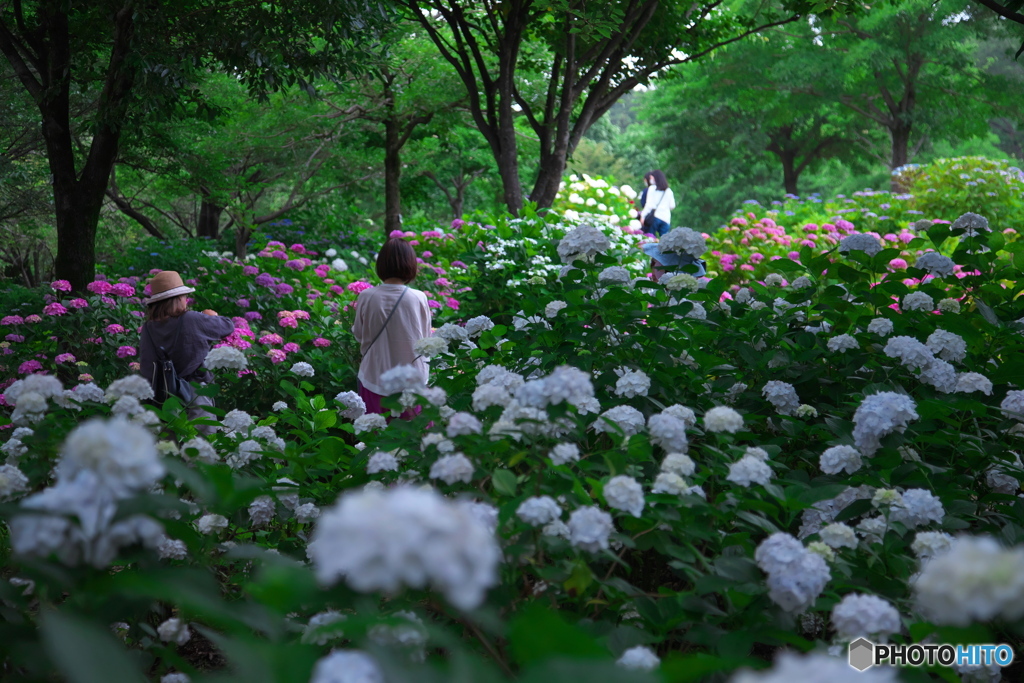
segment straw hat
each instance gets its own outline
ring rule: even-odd
[[[154,276],[150,283],[150,290],[151,294],[149,298],[144,299],[143,303],[147,305],[182,295],[195,292],[194,288],[186,286],[178,272],[174,271],[161,271]]]

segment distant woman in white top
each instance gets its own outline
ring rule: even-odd
[[[419,339],[431,336],[431,314],[425,294],[407,286],[416,276],[418,268],[416,254],[412,246],[403,239],[392,238],[387,240],[379,252],[376,262],[376,272],[383,284],[361,292],[357,298],[355,319],[352,332],[361,345],[362,359],[358,373],[358,393],[366,405],[367,412],[382,414],[388,411],[381,406],[381,399],[385,394],[380,382],[381,374],[400,365],[411,365],[421,373],[425,385],[428,379],[429,365],[413,351],[413,344]],[[406,412],[402,417],[410,417],[421,410],[417,407]]]
[[[671,212],[676,206],[673,192],[668,186],[667,180],[662,170],[654,170],[645,175],[645,181],[647,188],[644,193],[643,206],[640,213],[640,220],[644,231],[660,237],[670,230]]]

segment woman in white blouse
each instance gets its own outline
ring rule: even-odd
[[[366,405],[367,412],[382,414],[388,411],[381,406],[381,399],[385,394],[379,379],[385,372],[400,365],[411,365],[421,374],[424,386],[428,381],[429,367],[425,359],[414,352],[413,345],[419,339],[431,336],[431,314],[425,293],[407,286],[416,276],[418,268],[416,254],[412,246],[403,239],[390,238],[381,249],[376,260],[376,271],[383,284],[361,292],[357,298],[355,320],[352,331],[361,346],[362,359],[358,373],[358,393]],[[419,413],[418,406],[411,413]]]
[[[640,220],[645,232],[651,233],[659,237],[670,230],[671,218],[671,212],[676,206],[673,192],[668,186],[667,180],[662,170],[655,170],[648,173],[644,178],[648,186],[644,194],[644,204],[640,214]],[[648,215],[652,216],[649,220]]]

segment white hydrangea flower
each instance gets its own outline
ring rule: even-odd
[[[354,590],[362,592],[394,592],[403,586],[424,588],[430,585],[442,591],[450,602],[460,609],[472,609],[480,605],[487,589],[497,583],[497,566],[502,554],[491,532],[473,515],[434,491],[401,487],[380,491],[354,491],[343,494],[334,507],[323,513],[307,550],[320,583],[331,584],[343,577]]]
[[[910,528],[923,525],[930,522],[941,523],[945,515],[941,500],[930,492],[924,489],[909,489],[902,494],[900,501],[893,506],[890,513],[890,520],[899,522]]]
[[[104,484],[119,495],[126,492],[148,489],[164,475],[165,471],[156,449],[156,440],[150,432],[121,418],[106,420],[94,418],[76,427],[68,436],[62,448],[62,456],[55,469],[58,480],[70,480],[80,472],[87,470],[96,473]]]
[[[428,635],[424,623],[415,613],[404,610],[400,610],[389,616],[393,619],[398,619],[401,623],[394,625],[379,624],[372,627],[368,633],[369,638],[376,644],[382,647],[396,648],[397,647],[406,649],[412,661],[421,662],[425,660],[426,653],[424,649],[428,642]]]
[[[661,447],[670,452],[678,452],[685,453],[688,449],[688,441],[686,433],[686,422],[664,411],[663,413],[652,415],[648,420],[648,430],[651,443]]]
[[[842,547],[846,547],[855,549],[858,545],[858,540],[854,529],[843,523],[832,523],[822,529],[818,532],[822,542],[831,547],[837,549]]]
[[[19,468],[10,464],[0,465],[0,501],[6,501],[21,492],[27,491],[29,487],[29,480]]]
[[[387,428],[387,420],[383,415],[372,413],[368,413],[356,418],[353,423],[354,430],[356,434],[374,430],[383,429]]]
[[[406,391],[419,392],[425,387],[424,378],[420,370],[411,365],[399,365],[384,372],[380,378],[380,384],[384,395],[388,396]]]
[[[270,496],[266,495],[262,495],[253,500],[248,509],[252,527],[260,527],[265,525],[272,521],[276,513],[276,504]]]
[[[179,646],[183,645],[189,641],[191,637],[191,633],[187,625],[178,618],[170,618],[161,623],[157,628],[157,632],[160,639],[165,642],[172,642]]]
[[[863,537],[866,542],[873,543],[880,543],[884,535],[889,529],[888,523],[885,518],[881,516],[875,517],[862,520],[857,526],[857,530]]]
[[[601,230],[592,226],[582,225],[567,233],[558,244],[557,252],[563,263],[570,264],[575,260],[591,260],[595,254],[605,252],[611,247],[611,243]]]
[[[446,433],[449,438],[454,438],[461,435],[480,434],[482,431],[482,424],[476,417],[469,413],[465,412],[456,412],[449,418]]]
[[[604,496],[609,506],[613,508],[623,510],[635,517],[640,517],[645,505],[643,490],[639,483],[631,477],[624,475],[619,475],[610,479],[603,487]]]
[[[607,550],[609,546],[609,537],[614,528],[611,515],[595,506],[586,506],[577,509],[571,513],[568,524],[569,539],[573,546],[589,552],[596,552],[600,550]]]
[[[546,305],[544,313],[547,318],[553,318],[563,309],[567,308],[568,304],[563,301],[557,300],[551,302]]]
[[[691,310],[687,313],[685,317],[700,320],[706,320],[707,316],[707,311],[701,303],[687,300],[684,299],[681,303],[688,302],[692,304]]]
[[[632,276],[626,268],[619,266],[610,266],[602,270],[598,275],[599,282],[628,284],[631,280]]]
[[[805,655],[799,655],[789,651],[782,651],[778,656],[772,669],[758,672],[743,669],[731,679],[729,683],[899,683],[897,669],[886,667],[882,668],[876,667],[860,672],[850,666],[846,659],[822,653],[812,653]]]
[[[768,484],[772,476],[772,470],[765,462],[756,457],[746,455],[738,461],[730,465],[726,480],[748,488],[753,483],[764,485]]]
[[[446,323],[435,331],[434,336],[450,343],[453,342],[457,343],[466,341],[470,338],[470,334],[467,328],[451,323]]]
[[[188,557],[187,547],[184,542],[164,536],[160,540],[157,548],[160,559],[167,559],[182,560]]]
[[[820,458],[820,466],[823,472],[827,474],[837,474],[844,471],[848,474],[852,474],[861,468],[862,464],[862,459],[858,450],[848,445],[839,445],[828,448],[824,451]]]
[[[840,242],[839,249],[840,252],[856,251],[862,251],[872,257],[879,253],[883,248],[881,242],[876,238],[870,235],[864,234],[853,234],[843,237]]]
[[[601,414],[600,418],[591,425],[595,432],[614,433],[606,421],[610,421],[616,425],[628,436],[639,433],[643,429],[645,422],[641,412],[630,406],[621,405],[610,409]]]
[[[105,393],[105,401],[112,402],[125,395],[130,395],[142,401],[154,398],[153,390],[148,380],[139,375],[129,375],[129,376],[116,380],[109,385]],[[10,388],[4,394],[9,395]]]
[[[335,650],[317,661],[314,667],[310,683],[385,683],[385,677],[374,659],[369,655],[363,652],[355,650]]]
[[[795,412],[795,416],[799,418],[813,418],[818,416],[818,412],[816,408],[807,404],[801,404]]]
[[[614,393],[619,396],[630,398],[637,396],[646,396],[651,384],[651,380],[647,374],[639,370],[634,370],[624,367],[615,368],[615,373],[619,378],[616,383]]]
[[[914,291],[904,296],[901,305],[901,309],[907,311],[916,311],[931,312],[935,310],[934,299],[926,293],[921,291]]]
[[[493,322],[486,316],[477,316],[467,321],[464,328],[470,337],[474,337],[478,336],[484,332],[493,329],[495,326]]]
[[[689,486],[681,476],[673,472],[662,471],[657,475],[651,492],[657,494],[662,493],[674,495],[681,495],[687,492]]]
[[[702,234],[686,227],[681,227],[671,230],[659,239],[659,249],[664,253],[675,253],[682,252],[699,259],[707,250],[706,242]]]
[[[790,283],[790,288],[797,290],[805,289],[813,286],[812,281],[806,276],[799,276]]]
[[[909,336],[896,336],[889,340],[883,350],[886,356],[900,361],[904,366],[915,369],[923,369],[932,364],[935,358],[931,349],[926,345]]]
[[[869,324],[867,328],[868,333],[878,334],[880,336],[885,337],[892,333],[894,328],[892,321],[884,318],[874,318]]]
[[[477,385],[481,386],[485,384],[495,384],[502,387],[511,392],[523,385],[524,381],[523,377],[516,373],[511,372],[505,368],[495,365],[488,365],[481,369],[477,376]]]
[[[765,398],[773,405],[780,414],[785,415],[793,415],[800,404],[799,398],[792,384],[781,381],[774,380],[766,383],[762,393]]]
[[[203,534],[211,534],[216,533],[224,529],[228,526],[228,521],[226,517],[216,514],[207,514],[202,517],[196,522],[199,532]]]
[[[687,429],[694,427],[697,423],[697,419],[693,410],[680,404],[676,404],[665,408],[661,413],[670,415],[684,422]]]
[[[245,412],[237,409],[234,409],[227,413],[221,422],[228,430],[236,432],[246,432],[250,426],[254,423],[252,416]]]
[[[953,362],[958,362],[963,360],[966,356],[967,345],[964,339],[958,335],[941,329],[937,329],[927,338],[926,343],[929,349],[940,358],[946,361]]]
[[[753,297],[752,291],[748,288],[740,288],[734,297],[734,301],[740,304],[745,304],[751,301]]]
[[[880,392],[872,395],[866,396],[854,414],[854,427],[853,434],[856,446],[863,455],[871,456],[880,446],[880,438],[896,431],[904,431],[909,422],[918,418],[914,401],[909,396],[893,392]]]
[[[368,474],[375,474],[384,471],[397,471],[398,467],[398,461],[394,454],[382,451],[377,451],[369,458],[366,469]]]
[[[876,508],[891,507],[897,505],[901,500],[902,494],[895,489],[877,489],[872,499],[872,505]]]
[[[998,617],[1011,621],[1019,619],[1024,613],[1024,547],[1004,548],[991,537],[962,536],[953,541],[948,551],[924,562],[920,575],[913,584],[918,609],[936,625],[966,626],[975,621],[986,622]]]
[[[866,636],[884,641],[888,636],[901,631],[900,613],[888,601],[873,595],[853,594],[846,595],[832,610],[832,622],[836,629],[839,637],[848,640]]]
[[[346,407],[344,410],[338,411],[341,416],[348,419],[355,420],[364,415],[366,411],[365,401],[355,392],[348,391],[339,393],[335,396],[334,400]]]
[[[943,393],[953,393],[956,389],[958,380],[958,376],[954,367],[949,363],[943,360],[936,358],[921,371],[920,378],[923,383],[931,385]]]
[[[960,303],[957,299],[949,298],[944,298],[939,301],[937,305],[937,310],[944,313],[959,314],[961,309]]]
[[[961,229],[965,229],[965,236],[972,237],[978,236],[980,231],[991,232],[988,221],[984,216],[971,212],[966,212],[956,219],[950,227],[954,230]]]
[[[660,468],[663,472],[674,473],[683,476],[691,476],[695,471],[695,463],[689,456],[683,453],[670,453],[665,456]]]
[[[917,532],[911,545],[911,549],[920,560],[924,561],[945,553],[949,551],[954,540],[953,536],[945,532],[938,532],[931,531],[927,532]]]
[[[915,267],[926,271],[930,274],[937,277],[946,277],[950,275],[954,272],[955,262],[950,258],[934,251],[929,251],[918,257],[915,263]]]
[[[303,631],[301,639],[303,643],[319,645],[325,645],[333,640],[343,637],[344,633],[338,625],[347,620],[347,616],[335,610],[326,610],[312,616]]]
[[[576,444],[566,443],[559,443],[548,453],[553,465],[559,466],[580,460],[580,452]]]
[[[830,338],[827,343],[827,348],[834,353],[843,353],[849,350],[858,350],[859,344],[855,338],[848,334],[842,334]]]
[[[511,394],[502,386],[495,384],[484,384],[479,386],[474,390],[472,406],[475,411],[482,411],[489,407],[496,405],[504,407],[508,405],[512,398]]]
[[[191,679],[187,674],[180,672],[173,672],[163,675],[160,679],[160,683],[191,683]]]
[[[296,506],[293,511],[296,519],[299,523],[307,523],[320,517],[321,511],[316,505],[310,502],[309,502]]]
[[[432,465],[428,476],[433,479],[440,479],[450,485],[456,482],[471,483],[474,471],[474,465],[464,454],[456,452],[439,458]]]
[[[525,500],[518,506],[516,513],[518,517],[531,526],[542,526],[558,520],[561,516],[562,510],[556,501],[548,496],[535,496]]]
[[[429,359],[448,352],[448,341],[439,336],[419,338],[413,345],[413,352],[418,356],[422,356]]]
[[[287,409],[288,405],[283,401],[277,401],[272,405],[271,409],[275,412],[279,412]]]
[[[755,552],[755,560],[760,568],[768,574],[769,598],[786,611],[797,613],[802,612],[812,605],[831,577],[828,565],[822,557],[807,550],[799,541],[788,534],[779,532],[774,534],[761,543]]]
[[[70,398],[75,401],[80,403],[85,402],[94,402],[99,403],[105,401],[105,391],[92,382],[88,383],[79,384],[72,388]]]
[[[195,457],[198,461],[210,464],[219,462],[220,458],[214,447],[200,435],[187,441],[182,446],[181,451],[184,457],[190,457],[187,452],[191,449],[198,451]]]
[[[956,387],[955,391],[958,393],[964,393],[981,392],[987,396],[991,396],[993,388],[992,382],[982,374],[973,372],[966,372],[957,374]]]
[[[765,278],[764,283],[766,286],[773,287],[781,287],[785,285],[785,280],[781,274],[775,273],[769,273]]]
[[[695,291],[700,288],[700,282],[693,276],[687,273],[677,273],[675,274],[670,274],[664,281],[665,288],[670,292],[674,292],[684,290],[691,291]]]
[[[234,347],[225,345],[212,349],[207,356],[203,364],[207,369],[219,369],[242,370],[247,367],[247,360],[244,354],[238,349]]]
[[[717,406],[710,409],[705,413],[704,420],[705,429],[710,432],[722,432],[737,433],[743,426],[743,418],[738,412],[726,406]]]
[[[658,668],[661,660],[650,648],[643,646],[636,646],[626,650],[615,663],[626,670],[647,671],[652,671]]]
[[[20,439],[16,438],[12,438],[0,447],[0,452],[2,452],[8,456],[8,462],[12,462],[21,456],[28,452],[28,447],[24,445]]]

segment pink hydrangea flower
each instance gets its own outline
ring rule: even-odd
[[[51,283],[51,287],[54,291],[63,292],[70,292],[72,289],[70,282],[66,280],[56,280]]]
[[[270,333],[263,336],[259,338],[258,342],[264,345],[283,344],[283,338],[278,334],[274,333]]]
[[[268,241],[266,248],[270,249],[279,248],[283,249],[285,246],[283,242],[277,241]]]
[[[297,352],[301,349],[298,344],[293,342],[287,342],[282,348],[282,350],[288,353],[293,353]]]
[[[330,273],[330,266],[325,264],[321,264],[314,269],[314,271],[319,277],[324,278]]]
[[[28,374],[42,370],[42,366],[40,362],[34,359],[23,362],[19,367],[17,372],[20,374]]]
[[[87,373],[81,373],[78,377],[78,381],[83,383],[87,382],[91,382],[95,379],[91,374]]]
[[[318,337],[313,340],[313,344],[315,347],[322,348],[331,346],[331,341],[322,337]]]
[[[83,309],[89,306],[88,302],[82,298],[74,298],[69,301],[69,306],[75,309]]]
[[[133,357],[138,354],[135,348],[131,346],[121,346],[117,349],[116,354],[118,358]]]
[[[307,311],[301,310],[296,310],[290,312],[291,317],[293,317],[299,320],[310,320],[310,315]]]
[[[290,269],[297,271],[302,271],[307,265],[300,260],[290,260],[286,262],[285,266]]]
[[[889,267],[895,270],[907,270],[908,265],[905,259],[899,258],[893,258],[889,263]]]
[[[748,264],[741,264],[740,269],[745,271],[749,271],[751,272],[755,270],[755,266]]]
[[[284,316],[279,319],[279,323],[281,326],[290,328],[294,329],[298,327],[297,321],[294,317],[288,316]]]
[[[330,292],[336,295],[340,295],[344,293],[345,289],[338,285],[332,285],[329,289]]]
[[[63,305],[58,302],[54,302],[44,307],[43,312],[45,315],[52,316],[60,316],[68,313],[67,309]]]
[[[92,293],[101,295],[109,293],[113,289],[110,283],[103,280],[97,280],[87,284],[87,290]]]
[[[267,354],[270,359],[272,363],[277,364],[283,362],[286,358],[287,354],[283,350],[279,349],[270,349]]]
[[[350,292],[357,294],[365,290],[374,287],[367,282],[363,281],[356,281],[347,285],[346,289]]]
[[[138,372],[141,368],[141,364],[138,362],[130,362],[129,365],[129,370],[133,371],[134,372]]]
[[[24,342],[25,338],[23,335],[9,334],[5,336],[5,340],[9,342],[16,343]]]
[[[276,259],[283,260],[287,260],[287,254],[283,251],[279,249],[271,252],[271,257]]]
[[[16,315],[9,315],[11,316],[6,316],[0,319],[0,325],[6,326],[11,325],[18,325],[22,324],[26,321],[23,317]]]
[[[73,354],[69,353],[64,353],[56,356],[55,361],[57,363],[76,363],[76,358]]]
[[[294,252],[300,254],[304,254],[306,251],[304,245],[297,243],[290,246],[289,249]]]
[[[125,298],[135,296],[136,292],[134,287],[125,283],[117,283],[112,286],[110,292],[117,296]]]
[[[450,266],[462,269],[467,269],[468,267],[465,263],[457,260],[458,261],[452,261]]]
[[[254,276],[259,274],[259,268],[255,266],[245,265],[243,268],[243,274],[247,276]]]
[[[121,325],[116,323],[112,323],[105,328],[105,332],[108,334],[122,334],[126,332],[125,328]]]

